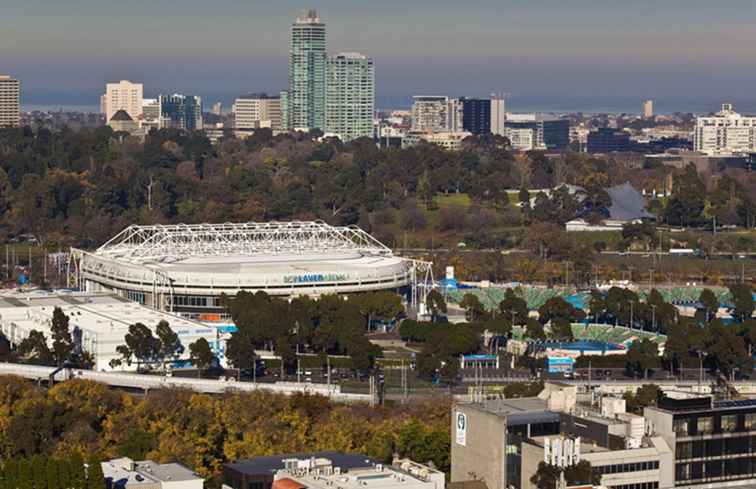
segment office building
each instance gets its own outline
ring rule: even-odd
[[[675,456],[674,473],[674,487],[694,488],[699,487],[708,489],[740,486],[753,487],[756,482],[756,400],[715,401],[712,397],[698,397],[679,394],[673,397],[667,396],[660,397],[655,407],[644,408],[644,416],[651,432],[664,438],[671,448]]]
[[[491,133],[496,135],[505,136],[506,128],[505,124],[507,119],[505,97],[502,95],[492,95],[491,98],[491,108],[490,106],[491,120],[490,125]]]
[[[568,119],[558,119],[538,117],[534,114],[509,114],[505,126],[505,135],[509,138],[513,148],[520,151],[539,150],[562,150],[568,148],[570,141],[570,123]]]
[[[159,95],[158,102],[160,110],[159,123],[160,128],[182,129],[191,131],[196,130],[201,130],[203,126],[201,97],[188,95],[174,94],[172,95]]]
[[[483,480],[489,489],[536,489],[531,480],[541,462],[564,468],[586,459],[600,476],[600,484],[609,489],[668,489],[674,487],[673,468],[673,451],[663,436],[645,436],[643,417],[625,412],[624,399],[604,398],[601,410],[577,404],[577,387],[547,382],[542,392],[535,398],[483,400],[457,403],[452,410],[451,483]]]
[[[19,125],[20,105],[20,81],[11,77],[6,75],[0,75],[0,127],[15,127]]]
[[[291,128],[289,113],[289,94],[288,90],[282,90],[279,94],[280,101],[281,117],[281,124],[283,131]]]
[[[374,137],[373,123],[375,90],[375,77],[373,60],[369,57],[358,53],[340,53],[329,57],[327,73],[326,120],[325,131],[326,135],[334,135],[346,142],[361,137]]]
[[[234,105],[235,129],[247,129],[268,128],[279,130],[283,128],[283,124],[281,110],[281,99],[277,96],[269,96],[264,93],[241,96],[236,99]]]
[[[202,489],[204,485],[204,479],[189,469],[177,463],[159,464],[149,460],[141,461],[135,461],[126,457],[100,463],[106,482],[107,488],[114,489]]]
[[[221,116],[222,114],[222,103],[220,102],[216,102],[212,107],[212,114],[217,116]]]
[[[291,27],[289,70],[289,94],[287,108],[287,115],[289,119],[290,128],[297,129],[323,129],[325,125],[326,73],[327,58],[326,51],[326,25],[322,23],[315,10],[309,10],[300,15]]]
[[[461,100],[443,96],[414,96],[412,110],[412,123],[411,130],[414,132],[459,132],[463,130],[464,106]]]
[[[462,98],[463,121],[462,126],[464,130],[476,135],[491,133],[492,113],[491,115],[492,99],[468,98]]]
[[[756,117],[743,116],[734,111],[731,104],[723,104],[722,110],[713,116],[697,118],[694,133],[694,150],[710,156],[725,156],[750,153],[756,152]]]
[[[625,131],[607,127],[591,131],[587,136],[587,153],[593,153],[627,152],[631,150],[630,134]]]
[[[472,133],[463,131],[453,132],[445,131],[443,132],[409,132],[401,139],[401,147],[406,148],[414,146],[423,142],[440,146],[451,151],[457,151],[461,149],[462,143],[466,138],[472,136]]]
[[[363,455],[334,452],[320,452],[316,453],[259,457],[224,465],[223,489],[354,489],[445,489],[445,477],[444,473],[430,467],[405,459],[395,459],[392,464],[381,464]]]
[[[642,105],[642,113],[643,119],[651,119],[654,117],[653,108],[653,101],[651,100],[645,100]]]
[[[115,113],[119,110],[125,110],[133,120],[137,120],[142,115],[143,95],[143,85],[140,83],[133,83],[127,80],[122,80],[116,83],[106,83],[106,93],[101,97],[101,111],[105,116],[106,121],[110,121]]]

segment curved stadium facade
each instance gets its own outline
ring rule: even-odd
[[[335,227],[319,221],[308,222],[233,223],[217,224],[130,226],[95,251],[72,250],[75,266],[76,281],[82,289],[93,292],[108,291],[155,308],[202,318],[222,313],[221,295],[233,295],[240,291],[263,291],[271,295],[288,297],[306,295],[342,294],[381,290],[394,290],[409,286],[415,289],[418,262],[393,255],[390,249],[358,227]]]

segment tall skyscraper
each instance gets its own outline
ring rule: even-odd
[[[191,130],[201,130],[203,127],[202,110],[202,102],[200,97],[191,95],[187,96],[179,94],[171,95],[160,95],[158,101],[160,109],[160,128],[167,128]]]
[[[461,101],[463,105],[463,129],[477,135],[491,133],[491,99],[467,98],[462,98]]]
[[[19,125],[20,103],[20,81],[11,77],[6,75],[0,75],[0,127],[15,127]]]
[[[341,53],[329,57],[327,73],[326,118],[325,133],[334,134],[344,141],[348,141],[362,137],[373,137],[373,126],[375,87],[374,61],[369,57],[358,53]]]
[[[645,119],[649,119],[653,118],[653,101],[651,100],[645,100],[642,105],[643,117]]]
[[[263,127],[279,130],[283,128],[281,113],[281,102],[280,97],[269,96],[264,94],[252,94],[238,97],[235,101],[234,106],[235,125],[236,129],[254,129]]]
[[[122,80],[117,83],[106,83],[106,93],[101,97],[101,112],[106,116],[106,123],[110,120],[117,111],[122,110],[126,111],[133,120],[137,120],[142,115],[143,95],[143,85],[140,83],[133,83],[127,80]]]
[[[504,95],[492,95],[490,103],[490,115],[491,119],[490,124],[490,132],[495,135],[506,136],[506,104]]]
[[[289,70],[289,83],[288,114],[290,128],[324,129],[325,125],[326,71],[327,60],[326,47],[326,25],[322,23],[315,10],[308,10],[299,17],[291,27]]]

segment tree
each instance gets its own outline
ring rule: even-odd
[[[570,321],[562,317],[557,317],[551,321],[551,335],[553,340],[560,341],[573,341],[574,337],[573,336],[572,327]]]
[[[60,464],[56,459],[52,458],[48,458],[46,467],[45,471],[47,484],[48,489],[61,487],[60,472]]]
[[[644,379],[647,379],[649,370],[657,368],[659,361],[658,345],[647,337],[642,339],[633,341],[627,353],[627,366],[628,370],[635,373],[642,374]]]
[[[584,485],[598,485],[600,481],[600,475],[597,471],[593,471],[590,463],[586,460],[581,460],[577,464],[564,468],[549,464],[543,461],[540,461],[536,472],[529,481],[539,489],[556,489],[563,473],[567,486]]]
[[[711,363],[725,374],[734,376],[735,371],[746,372],[751,370],[753,362],[753,358],[749,355],[744,338],[736,333],[736,328],[726,325],[719,319],[715,319],[709,325],[710,333],[709,344],[707,347],[708,358]]]
[[[732,314],[734,319],[739,322],[742,322],[752,317],[754,310],[754,302],[752,289],[749,285],[742,283],[730,286],[730,293],[732,297],[733,309]]]
[[[526,301],[516,295],[513,289],[509,288],[506,290],[504,299],[500,302],[498,307],[500,312],[515,325],[515,324],[524,325],[528,318],[528,309]]]
[[[56,364],[61,365],[65,362],[71,359],[74,348],[71,334],[69,328],[69,317],[64,313],[60,307],[54,307],[50,332],[53,343],[52,346],[52,352]]]
[[[180,341],[178,334],[173,331],[167,321],[162,320],[157,324],[155,332],[160,345],[159,348],[159,355],[163,368],[165,365],[166,359],[176,360],[183,352],[184,348]]]
[[[550,298],[538,309],[539,315],[539,320],[543,325],[558,318],[560,318],[569,322],[576,322],[585,318],[585,313],[575,307],[560,296],[555,296]]]
[[[466,311],[466,319],[470,322],[474,322],[480,320],[485,314],[485,309],[477,295],[468,293],[464,295],[458,305]]]
[[[661,389],[656,384],[644,384],[633,394],[629,391],[624,394],[623,397],[625,399],[627,410],[633,413],[642,415],[644,407],[655,406]]]
[[[230,364],[235,368],[245,370],[250,370],[255,368],[256,355],[254,346],[251,340],[247,334],[240,331],[232,333],[231,337],[226,344],[226,356]]]
[[[32,330],[27,337],[20,342],[17,348],[17,352],[20,358],[26,363],[30,363],[38,365],[51,365],[53,362],[53,354],[47,346],[47,340],[44,334],[36,330]]]
[[[161,345],[159,339],[154,337],[151,330],[142,323],[137,323],[129,326],[129,332],[124,336],[125,344],[117,346],[116,350],[130,366],[133,357],[137,360],[137,367],[139,368],[140,364],[150,364],[155,362],[159,357]]]
[[[529,338],[533,340],[539,340],[541,341],[546,339],[546,335],[543,326],[540,322],[533,318],[528,318],[526,324],[526,328],[525,335]]]
[[[445,300],[441,293],[434,289],[427,294],[426,299],[426,304],[431,314],[431,322],[436,322],[437,318],[440,314],[447,314],[447,305]]]
[[[702,290],[702,291],[699,297],[699,301],[704,309],[705,311],[705,322],[709,322],[713,317],[716,317],[716,314],[719,308],[719,300],[713,292],[710,289],[706,288]]]
[[[202,371],[210,367],[214,359],[214,355],[209,344],[205,338],[200,338],[189,345],[191,363],[198,369],[198,378]]]
[[[350,297],[350,299],[356,302],[360,312],[365,319],[367,328],[369,331],[371,321],[375,319],[387,321],[391,321],[404,311],[401,301],[401,297],[398,294],[387,291],[379,291],[375,292],[370,292]]]
[[[104,489],[106,486],[106,480],[102,468],[101,462],[97,459],[91,459],[88,465],[86,489]]]

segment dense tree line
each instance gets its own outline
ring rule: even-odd
[[[77,379],[65,382],[45,390],[17,377],[1,376],[0,381],[0,458],[5,461],[45,457],[56,460],[103,460],[124,456],[137,460],[149,458],[161,463],[179,462],[207,477],[218,477],[224,463],[254,456],[326,450],[363,453],[383,461],[390,461],[394,452],[422,462],[431,461],[442,470],[449,470],[449,402],[436,400],[411,405],[371,408],[365,405],[339,405],[318,396],[303,395],[283,396],[262,391],[251,393],[230,392],[220,396],[204,395],[185,390],[155,390],[140,398],[118,391],[110,390],[106,385]]]
[[[5,489],[106,489],[106,483],[101,464],[98,459],[93,459],[86,463],[81,459],[80,454],[76,453],[67,458],[60,459],[39,454],[28,457],[9,458],[0,464],[0,488]]]

